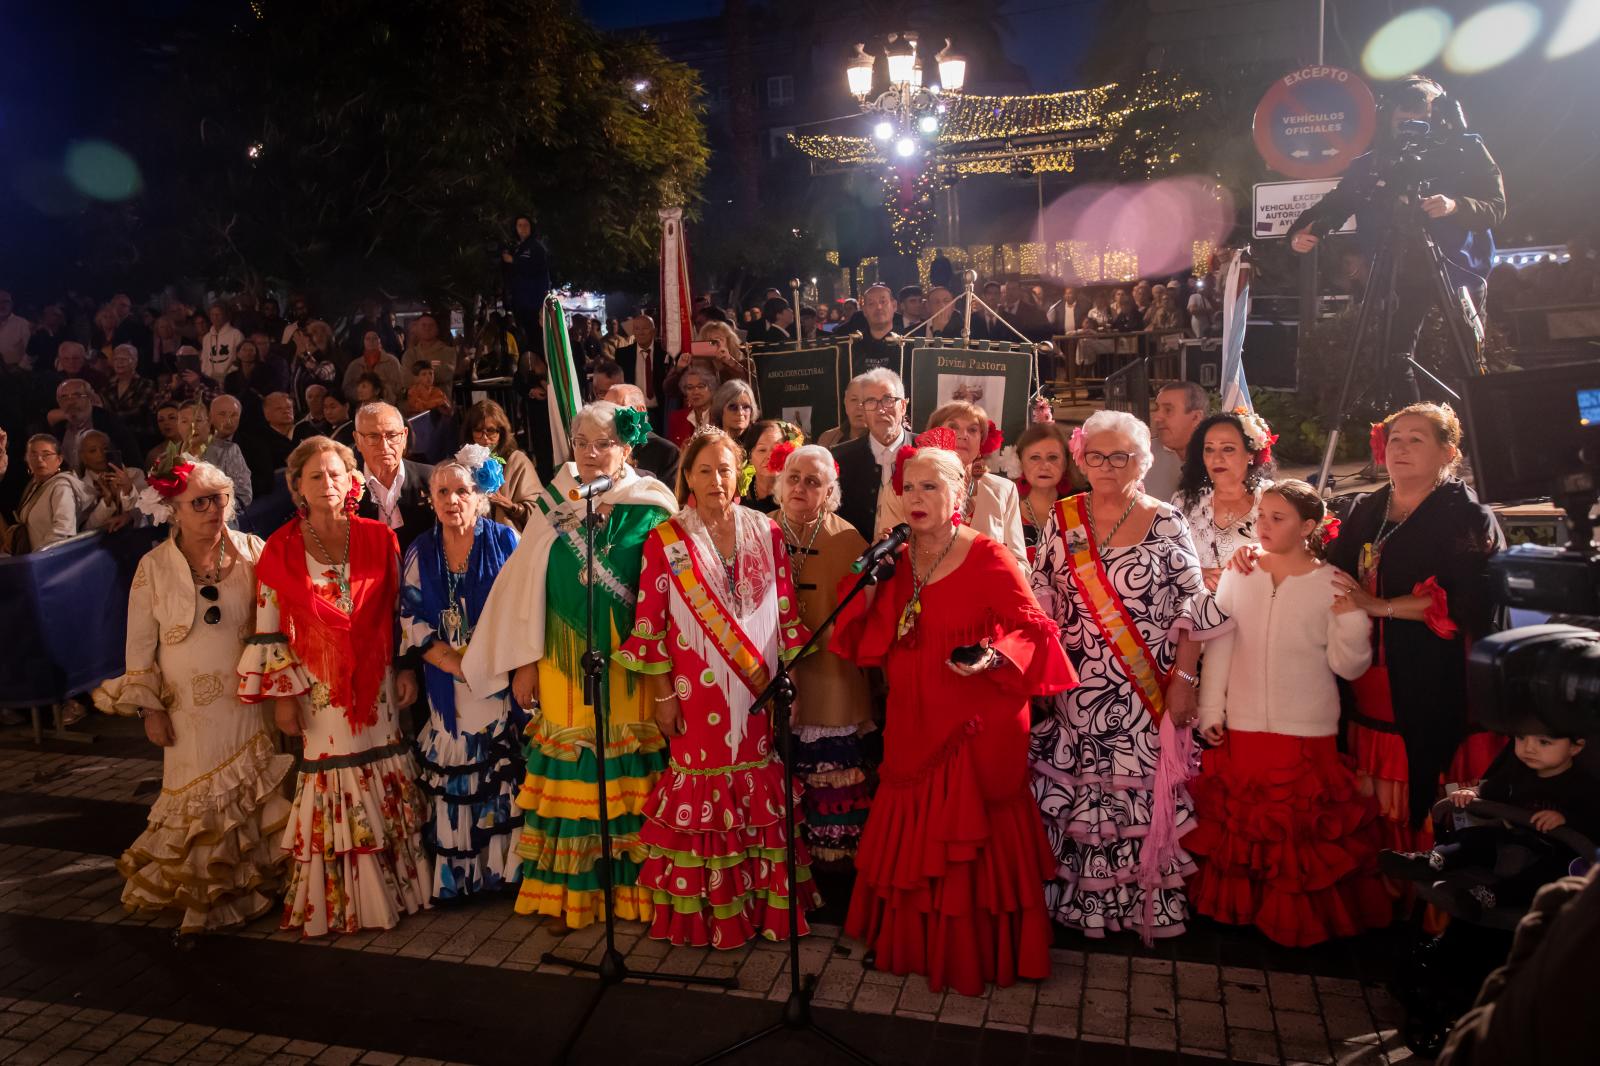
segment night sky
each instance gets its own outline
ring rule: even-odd
[[[1101,0],[1008,0],[1000,10],[1012,25],[1004,40],[1007,56],[1027,70],[1035,91],[1056,91],[1082,87],[1069,75],[1083,49],[1088,43],[1083,20],[1092,17],[1102,5]],[[581,7],[587,17],[601,27],[612,29],[705,17],[717,14],[723,7],[722,0],[583,0]]]

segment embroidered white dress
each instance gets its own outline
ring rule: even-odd
[[[278,842],[290,811],[284,787],[294,759],[279,752],[270,708],[243,704],[236,698],[234,668],[245,639],[254,632],[255,596],[254,562],[263,543],[255,537],[231,533],[239,557],[219,584],[216,602],[197,595],[188,566],[173,539],[166,540],[141,559],[130,588],[125,674],[94,693],[101,710],[126,715],[165,709],[171,719],[174,744],[162,749],[162,790],[149,812],[147,827],[118,860],[117,868],[127,881],[121,899],[128,910],[180,909],[182,933],[220,930],[251,920],[272,908],[284,878],[287,855]],[[213,624],[204,619],[213,608],[220,615]]]

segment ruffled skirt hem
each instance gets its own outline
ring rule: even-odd
[[[121,899],[126,910],[152,912],[180,909],[183,913],[178,930],[186,934],[223,930],[241,925],[270,910],[284,879],[287,854],[275,840],[287,823],[291,807],[281,788],[293,765],[292,757],[277,753],[271,736],[263,730],[214,771],[180,791],[163,793],[152,807],[145,830],[118,859],[117,869],[127,881]]]
[[[1375,871],[1380,830],[1374,800],[1361,793],[1355,774],[1337,751],[1333,736],[1309,738],[1266,733],[1230,732],[1224,746],[1204,753],[1202,775],[1191,783],[1199,826],[1184,843],[1202,859],[1199,871],[1189,884],[1194,909],[1224,924],[1253,924],[1272,940],[1285,946],[1303,947],[1389,925],[1393,906]]]
[[[426,795],[416,786],[417,764],[411,751],[397,754],[381,755],[358,765],[318,771],[313,762],[300,773],[290,821],[282,841],[294,860],[284,904],[282,929],[300,929],[306,937],[371,928],[392,929],[404,913],[414,913],[430,906],[431,864],[422,847],[422,830],[432,812]]]

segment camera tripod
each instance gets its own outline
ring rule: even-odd
[[[1450,280],[1446,258],[1426,226],[1427,219],[1420,205],[1426,183],[1414,182],[1394,202],[1393,223],[1380,238],[1363,292],[1356,322],[1348,347],[1344,377],[1336,404],[1325,416],[1329,436],[1316,483],[1319,491],[1327,496],[1329,477],[1339,440],[1341,423],[1353,399],[1352,393],[1364,343],[1371,328],[1377,341],[1377,368],[1372,380],[1379,390],[1379,406],[1392,406],[1401,399],[1396,383],[1403,380],[1407,370],[1419,372],[1453,400],[1460,400],[1457,393],[1415,359],[1415,339],[1407,338],[1408,349],[1400,366],[1393,350],[1394,322],[1399,305],[1398,279],[1408,249],[1421,249],[1426,257],[1428,288],[1444,320],[1450,344],[1465,378],[1485,373],[1481,354],[1462,312],[1459,296]]]

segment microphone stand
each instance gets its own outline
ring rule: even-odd
[[[607,657],[596,648],[594,635],[596,587],[595,530],[606,521],[596,513],[597,493],[585,497],[586,511],[583,522],[587,549],[585,583],[587,602],[585,625],[586,650],[582,658],[584,703],[594,711],[596,776],[599,808],[600,853],[596,867],[600,881],[604,909],[605,949],[598,964],[565,958],[552,951],[544,954],[541,961],[596,974],[600,980],[598,989],[554,1061],[566,1063],[608,989],[633,977],[616,945],[612,847],[607,790],[607,740],[609,733],[609,710],[605,677]],[[730,988],[736,987],[736,978],[712,977],[670,974],[674,982]]]
[[[771,702],[780,756],[784,766],[785,866],[790,895],[788,911],[788,938],[790,990],[778,1021],[699,1060],[696,1066],[715,1062],[784,1031],[810,1031],[840,1054],[866,1066],[876,1066],[872,1058],[820,1025],[812,1016],[811,1001],[818,974],[800,975],[799,930],[801,902],[796,889],[797,845],[795,826],[794,771],[792,717],[796,693],[787,664],[780,656],[776,673],[753,707],[758,708]],[[810,652],[846,606],[863,590],[893,576],[897,558],[892,554],[862,572],[856,582],[791,661],[799,661]]]

